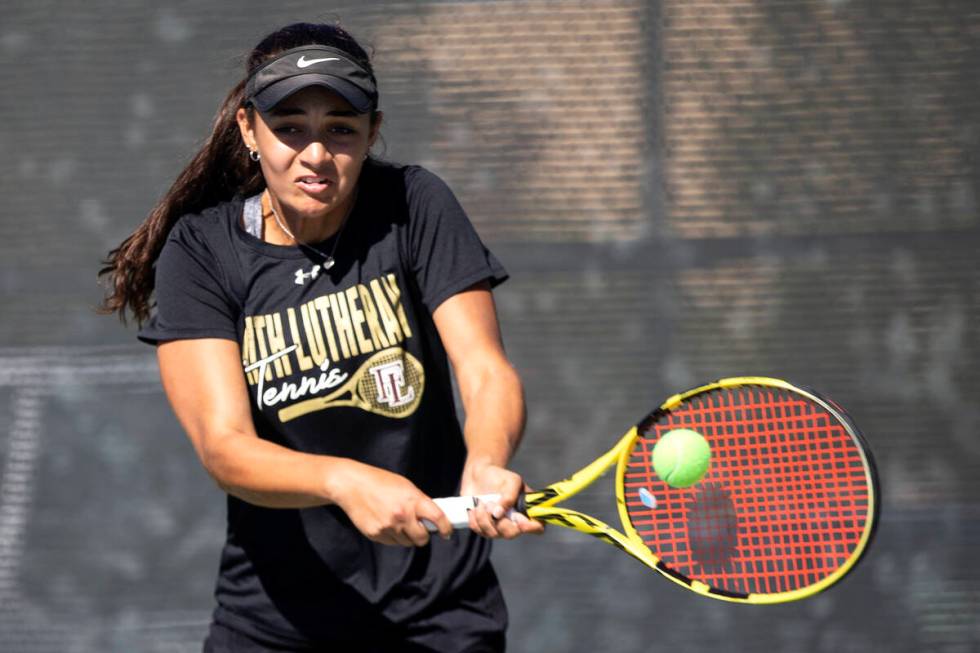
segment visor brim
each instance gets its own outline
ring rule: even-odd
[[[357,86],[339,77],[312,73],[286,78],[274,83],[255,95],[251,101],[260,112],[268,112],[280,102],[295,93],[310,86],[319,86],[335,92],[347,101],[357,113],[367,113],[375,108],[373,99]]]

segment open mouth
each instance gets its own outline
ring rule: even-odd
[[[298,179],[296,183],[302,188],[310,192],[320,192],[326,189],[332,183],[328,178],[319,176],[305,176]]]

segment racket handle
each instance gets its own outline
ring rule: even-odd
[[[468,512],[482,502],[497,502],[500,498],[500,494],[489,494],[474,496],[461,496],[437,498],[433,500],[446,515],[454,529],[464,529],[469,527],[469,521]],[[422,520],[428,530],[433,533],[437,530],[431,522]],[[518,500],[518,511],[523,505],[523,493]],[[516,514],[516,510],[512,509],[505,514],[509,518]]]

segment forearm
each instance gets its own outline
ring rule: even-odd
[[[521,441],[526,416],[522,385],[516,372],[506,360],[491,373],[478,375],[479,382],[471,385],[472,393],[463,399],[467,412],[464,432],[468,449],[468,454],[461,481],[461,495],[499,495],[499,500],[481,503],[469,511],[470,529],[486,537],[514,538],[524,533],[541,533],[544,526],[520,514],[508,514],[507,509],[517,505],[521,492],[527,487],[521,476],[506,467]]]
[[[506,468],[522,437],[526,416],[522,385],[519,376],[504,352],[488,283],[484,282],[446,300],[432,315],[453,366],[465,412],[464,436],[468,453],[461,480],[460,493],[466,495],[496,494],[499,499],[477,505],[469,511],[470,529],[483,536],[512,538],[524,533],[541,533],[544,526],[520,514],[509,516],[506,510],[516,505],[526,484],[519,474]]]
[[[462,395],[465,414],[464,435],[467,447],[467,470],[483,465],[506,466],[519,445],[523,432],[526,416],[523,389],[518,375],[509,363],[503,361],[493,366],[489,366],[476,375],[476,383],[469,383]]]
[[[507,507],[515,501],[523,486],[522,477],[506,468],[521,439],[525,422],[525,405],[520,378],[504,352],[491,294],[487,283],[483,282],[450,298],[437,308],[433,316],[456,376],[465,413],[464,435],[467,453],[460,489],[463,494],[500,494]],[[490,529],[480,531],[493,537]]]
[[[255,505],[274,508],[303,508],[335,503],[339,482],[352,465],[356,465],[353,460],[298,452],[254,436],[238,434],[215,435],[205,438],[200,455],[206,469],[219,486],[230,494]]]
[[[241,432],[203,439],[199,454],[209,472],[219,485],[230,494],[255,505],[273,508],[305,508],[328,504],[338,505],[363,535],[378,543],[420,547],[429,542],[429,535],[422,520],[436,524],[441,535],[448,538],[452,531],[451,525],[437,505],[404,476],[346,458],[300,453]]]
[[[301,453],[260,438],[255,430],[244,379],[241,370],[241,353],[237,343],[221,339],[190,339],[162,342],[157,351],[164,389],[178,419],[188,436],[202,464],[218,485],[228,493],[254,504],[268,507],[299,508],[339,502],[344,479],[360,465],[351,460]]]

